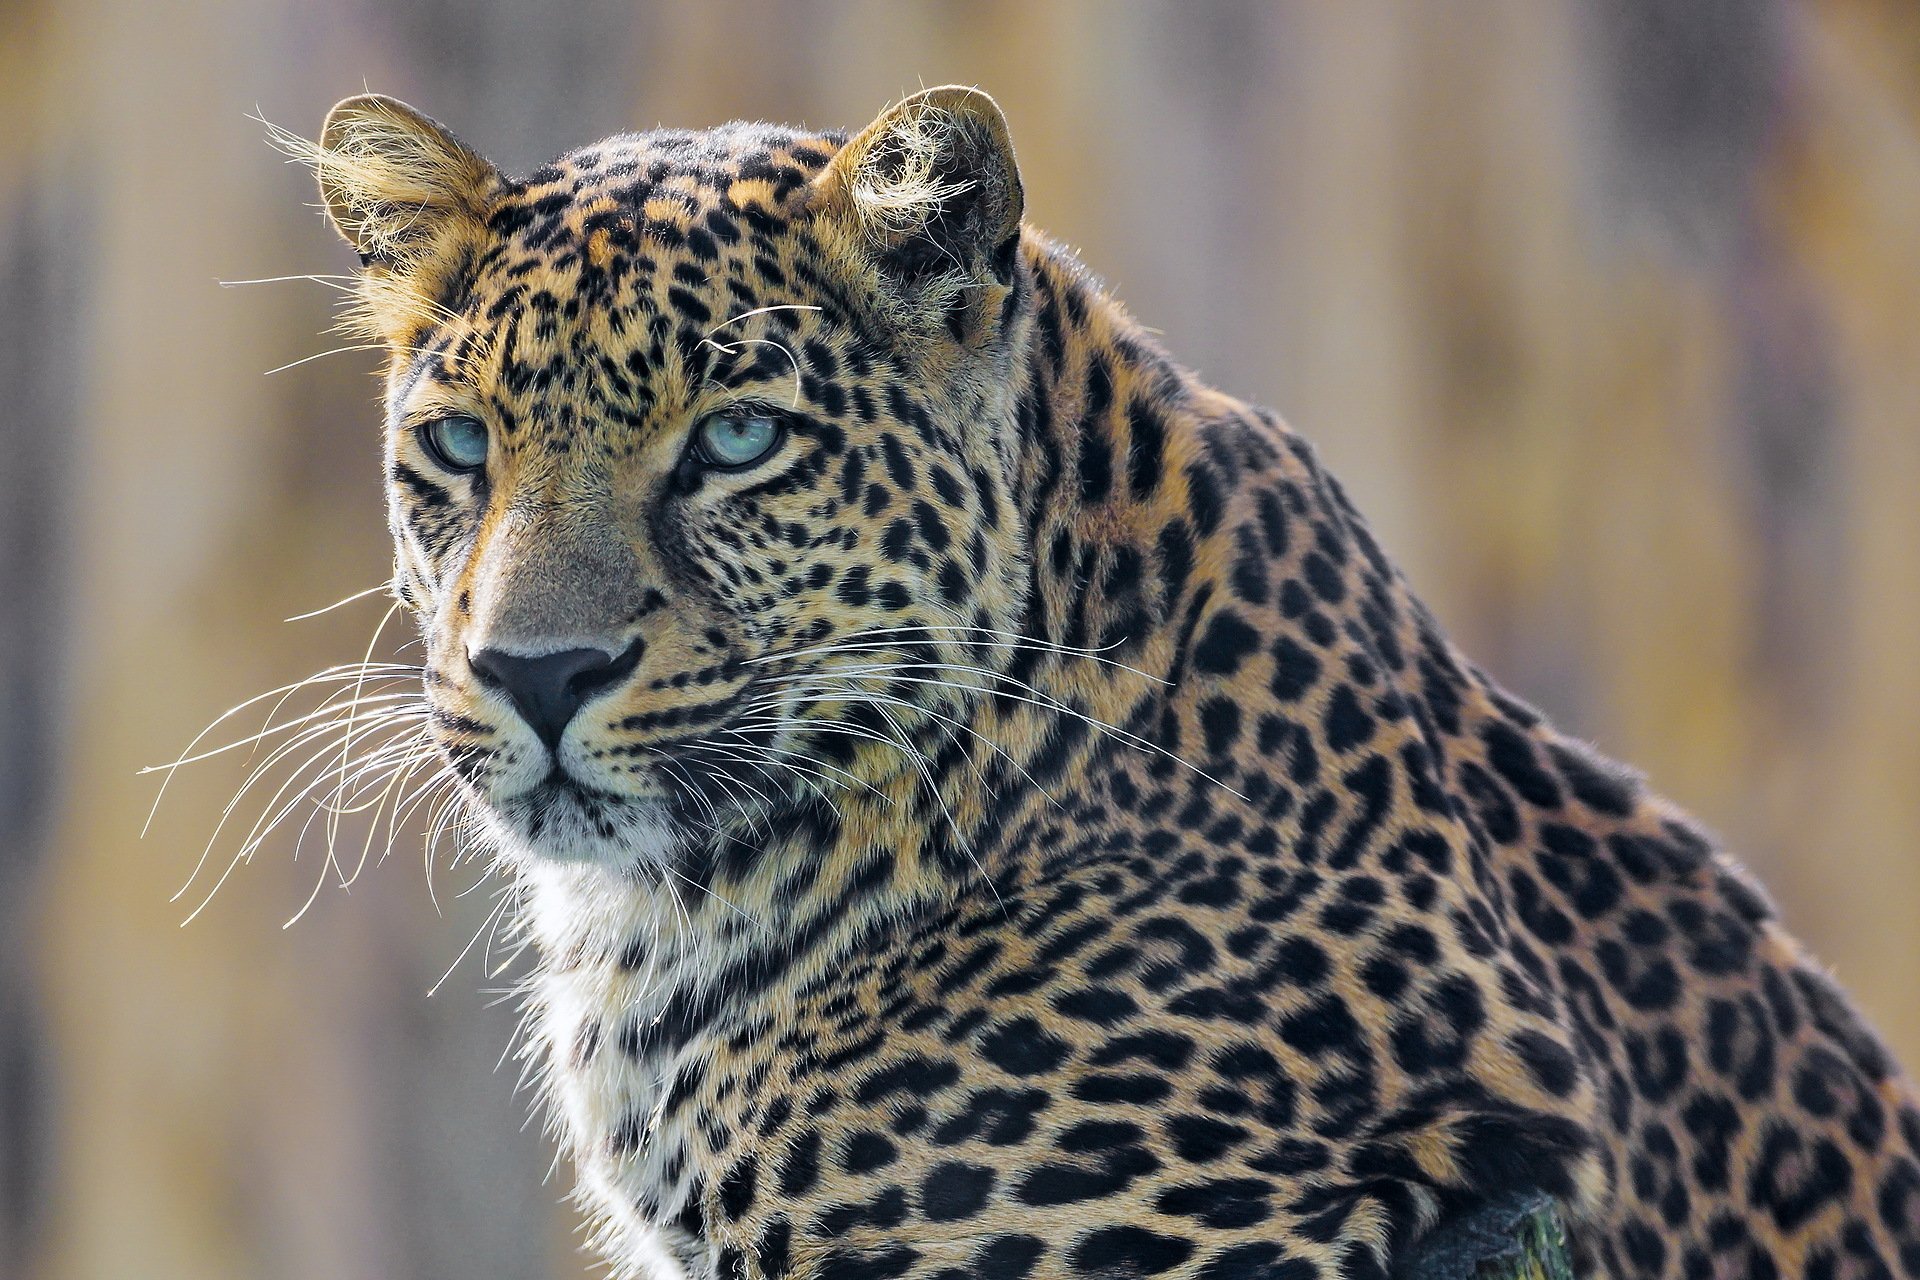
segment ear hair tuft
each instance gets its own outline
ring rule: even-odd
[[[817,181],[828,205],[851,231],[858,253],[874,265],[902,305],[896,314],[909,328],[942,327],[956,334],[972,331],[1011,283],[1015,264],[1009,250],[1017,238],[1023,203],[1021,184],[1003,116],[991,98],[975,89],[951,86],[923,91],[888,109],[840,151]]]
[[[318,143],[269,123],[269,139],[277,148],[314,169],[330,220],[359,256],[363,267],[356,294],[342,315],[343,330],[400,346],[426,325],[451,318],[445,303],[459,287],[459,276],[485,230],[486,207],[502,181],[496,170],[434,121],[403,103],[375,93],[344,99],[329,112]]]
[[[929,100],[907,103],[889,133],[864,152],[854,169],[849,191],[863,225],[869,229],[877,248],[890,248],[900,239],[924,232],[930,219],[951,201],[974,188],[975,179],[950,177],[960,148],[958,134],[964,126],[949,110]]]

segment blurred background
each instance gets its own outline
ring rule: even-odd
[[[142,841],[158,763],[234,702],[363,652],[382,605],[371,600],[292,625],[280,620],[378,583],[386,571],[371,352],[347,352],[263,374],[329,348],[329,291],[307,281],[223,289],[217,281],[349,269],[352,259],[315,214],[309,175],[268,148],[252,113],[311,135],[331,101],[369,85],[419,104],[513,173],[610,131],[751,117],[859,127],[902,91],[957,80],[989,89],[1010,116],[1035,222],[1078,248],[1178,356],[1230,391],[1274,406],[1319,444],[1445,623],[1484,666],[1717,826],[1909,1063],[1920,1063],[1920,243],[1920,10],[1908,0],[1543,0],[855,3],[214,0],[0,0],[0,1103],[0,1277],[104,1278],[585,1276],[553,1154],[505,1062],[515,1017],[476,953],[455,966],[487,904],[442,866],[435,911],[417,839],[285,930],[320,868],[274,841],[186,929],[179,889],[244,767],[222,760],[183,774]]]

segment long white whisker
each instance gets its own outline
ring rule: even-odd
[[[171,771],[181,766],[204,738],[232,717],[268,699],[280,698],[280,706],[293,694],[308,686],[354,678],[359,672],[353,663],[326,670],[250,698],[224,712],[196,734],[176,760],[172,764],[144,766],[137,773],[167,772],[170,780]],[[164,779],[142,829],[142,836],[146,834],[166,790],[168,780]],[[411,670],[417,674],[421,668],[395,664],[381,664],[400,670]],[[269,713],[269,724],[274,713]]]
[[[986,872],[941,794],[923,753],[910,745],[910,735],[886,707],[870,703],[879,714],[889,722],[900,736],[899,744],[919,773],[928,791],[941,811],[954,838],[996,899],[1004,914],[1006,907],[996,886]]]
[[[512,902],[511,898],[503,895],[499,904],[492,909],[482,923],[479,929],[442,976],[426,993],[429,998],[433,997],[489,929],[508,908]]]
[[[183,766],[206,761],[294,730],[302,725],[315,723],[324,718],[331,723],[344,727],[348,719],[340,714],[348,710],[350,703],[330,702],[318,708],[272,727],[200,753],[183,757],[166,765],[142,767],[137,773],[169,772]],[[420,702],[420,694],[415,690],[402,693],[386,693],[370,695],[359,699],[361,707],[402,702]]]
[[[859,787],[885,803],[891,804],[892,800],[866,780],[842,768],[796,751],[755,741],[746,735],[745,730],[765,726],[772,727],[773,722],[749,715],[721,731],[758,751],[805,761],[815,770],[823,770],[834,776],[824,779],[844,788]],[[787,768],[799,768],[788,763]]]
[[[795,775],[806,792],[822,800],[837,816],[845,818],[836,804],[821,791],[809,775],[795,766],[779,760],[769,760],[764,764],[754,756],[704,740],[687,744],[689,749],[716,755],[723,759],[745,764],[763,775],[776,789],[780,789],[780,781],[766,766],[783,769]],[[772,804],[762,797],[764,803]]]
[[[648,752],[663,762],[665,766],[679,776],[684,784],[687,793],[696,803],[700,805],[711,823],[718,824],[719,816],[711,801],[686,769],[680,763],[665,752],[649,747]],[[716,825],[712,829],[716,835],[720,834]]]
[[[1003,760],[1043,797],[1058,809],[1064,806],[1038,781],[1023,764],[998,743],[969,724],[938,711],[927,705],[848,686],[834,686],[827,683],[841,674],[836,672],[816,677],[824,682],[816,686],[804,686],[829,694],[838,694],[843,700],[881,702],[925,715],[945,726],[958,729],[978,741]],[[977,777],[986,782],[985,773],[966,751],[962,750]],[[952,740],[950,728],[947,736]]]
[[[1169,759],[1244,801],[1244,795],[1187,760],[1155,743],[1050,697],[1026,683],[1003,673],[995,673],[985,668],[959,668],[980,672],[1024,690],[1033,697],[1004,690],[974,690],[1076,718],[1111,735],[1120,741],[1137,749]],[[965,689],[972,686],[957,686],[951,682],[894,673],[884,678],[895,682]],[[773,677],[769,683],[805,680],[806,676],[795,675],[791,677]],[[952,664],[906,664],[927,669],[940,669]]]
[[[234,812],[256,783],[284,758],[321,738],[337,732],[340,727],[334,721],[307,727],[289,740],[280,744],[255,768],[227,802],[192,874],[169,901],[177,901],[197,879],[200,871]],[[331,742],[299,764],[269,804],[269,808],[314,765],[331,755],[333,747]],[[426,714],[407,708],[385,710],[369,721],[377,723],[398,723],[407,718]],[[311,780],[299,793],[305,796],[317,780]],[[237,853],[234,862],[229,865],[228,874],[242,856]],[[219,882],[224,883],[226,872]]]
[[[273,283],[303,281],[320,283],[331,288],[351,291],[353,282],[358,281],[356,276],[319,273],[309,273],[245,279],[217,280],[217,284],[224,288]]]
[[[368,343],[344,346],[317,352],[307,356],[287,362],[264,371],[266,377],[324,358],[335,355],[363,351],[381,351],[389,349],[385,343]]]
[[[376,626],[362,659],[363,663],[371,661],[372,655],[386,626],[399,610],[400,605],[397,600],[384,614]],[[338,819],[330,819],[327,834],[328,855],[330,859],[337,835]],[[351,729],[340,745],[343,764],[350,754],[352,737]],[[356,683],[349,708],[357,705],[364,687],[364,683]],[[341,785],[344,789],[345,782],[343,777]]]
[[[904,636],[919,633],[956,633],[1008,637],[989,641],[969,640],[959,642],[972,646],[1010,650],[1036,651],[1063,657],[1081,658],[1133,674],[1151,682],[1171,687],[1171,682],[1127,664],[1099,655],[1125,642],[1121,640],[1094,650],[1067,646],[991,629],[962,626],[911,625],[870,629],[849,634],[837,641],[765,654],[743,660],[743,665],[757,665],[810,656],[877,650],[898,650],[901,645],[885,643],[880,637],[891,635]]]
[[[792,304],[775,304],[743,311],[713,326],[702,337],[709,338],[721,329],[755,316],[780,311],[796,311],[819,312],[824,309],[816,305]]]
[[[667,873],[698,889],[736,914],[760,931],[765,932],[767,927],[764,923],[724,896],[707,886],[700,884],[668,864],[665,868]]]
[[[309,611],[294,615],[283,620],[290,623],[309,619],[320,616],[370,596],[390,591],[391,583],[383,582],[372,587],[351,594],[331,604]]]

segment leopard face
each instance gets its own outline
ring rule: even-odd
[[[822,768],[885,776],[900,758],[856,747],[896,736],[936,698],[903,683],[888,715],[835,697],[837,671],[882,666],[908,641],[926,663],[966,629],[1008,630],[1023,606],[1025,546],[1010,509],[1009,456],[994,427],[1010,415],[1014,350],[1026,323],[1014,258],[1021,200],[997,116],[909,153],[899,143],[919,126],[912,112],[862,140],[756,126],[615,138],[570,154],[524,181],[507,180],[431,122],[387,99],[342,103],[325,130],[320,170],[334,217],[368,263],[361,319],[394,347],[386,397],[389,493],[400,593],[422,625],[434,733],[504,849],[533,856],[607,863],[662,857],[677,830],[735,827],[820,786]],[[1005,185],[953,184],[942,173],[1004,155]],[[953,106],[933,97],[913,110],[947,114]]]

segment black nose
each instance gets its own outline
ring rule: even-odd
[[[488,648],[469,653],[469,663],[484,683],[500,688],[549,748],[556,746],[565,728],[581,705],[597,692],[623,679],[636,666],[642,646],[639,640],[617,657],[599,648],[579,648],[526,657]]]

